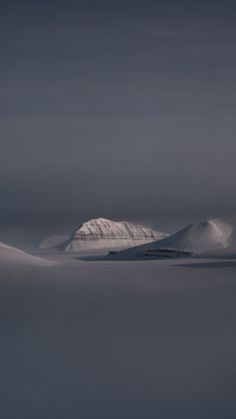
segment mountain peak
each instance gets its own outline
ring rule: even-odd
[[[231,243],[233,231],[233,227],[229,224],[218,219],[211,219],[197,222],[189,225],[176,233],[161,240],[135,247],[135,248],[122,251],[119,257],[125,259],[134,259],[138,257],[143,257],[150,255],[155,251],[157,254],[164,249],[171,249],[171,251],[186,252],[197,255],[214,250],[227,248]]]
[[[140,244],[146,243],[166,237],[166,234],[152,229],[152,228],[126,221],[114,221],[100,217],[98,218],[89,220],[81,225],[80,228],[73,233],[71,238],[67,243],[65,251],[75,251],[80,252],[100,249],[118,249],[131,247]]]

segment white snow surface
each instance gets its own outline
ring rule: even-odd
[[[9,252],[14,252],[23,254],[24,252],[21,250],[15,247],[9,245],[2,242],[0,242],[0,255],[3,254],[3,253],[8,251]]]
[[[70,240],[65,244],[65,251],[84,253],[94,251],[103,251],[115,249],[122,249],[132,247],[138,244],[142,244],[149,243],[155,240],[159,240],[167,236],[165,233],[157,231],[145,226],[124,221],[113,221],[102,218],[98,218],[90,220],[82,225],[79,229],[74,232]]]
[[[58,257],[68,260],[49,269],[24,269],[20,275],[18,265],[1,276],[0,293],[1,325],[0,329],[1,351],[1,365],[0,384],[1,392],[0,419],[145,419],[236,419],[235,388],[236,349],[236,285],[236,261],[200,259],[160,260],[133,262],[83,262],[69,254],[58,252]]]
[[[28,266],[46,266],[44,267],[50,266],[55,264],[54,262],[35,256],[33,256],[19,249],[1,242],[0,243],[0,271],[11,266],[16,265],[23,266],[21,265]]]
[[[233,227],[225,222],[217,219],[213,219],[211,220],[202,221],[191,224],[175,234],[167,237],[161,240],[155,241],[146,245],[136,247],[119,252],[119,258],[126,259],[134,259],[138,257],[140,258],[147,250],[160,249],[174,249],[174,250],[191,252],[195,255],[199,255],[217,249],[224,249],[228,247],[232,240],[232,236],[234,233]]]

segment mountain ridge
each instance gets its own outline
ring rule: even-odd
[[[105,249],[109,250],[123,248],[128,248],[137,245],[137,243],[143,244],[164,238],[167,234],[142,225],[133,223],[126,221],[113,221],[102,217],[95,219],[91,219],[84,223],[71,235],[70,239],[60,246],[61,249],[70,252],[86,252],[92,250],[100,250]]]

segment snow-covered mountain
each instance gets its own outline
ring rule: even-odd
[[[224,248],[228,246],[233,231],[232,227],[228,224],[220,220],[215,219],[213,220],[209,220],[197,222],[188,226],[179,232],[169,237],[162,241],[162,245],[166,247],[171,247],[175,249],[189,251],[195,254],[200,254],[210,250],[215,249]]]
[[[56,236],[51,236],[46,238],[41,241],[38,247],[40,249],[51,249],[55,248],[60,247],[60,245],[64,243],[69,239],[69,234],[68,236],[64,235],[54,235]]]
[[[166,257],[175,257],[175,249],[177,257],[179,252],[185,252],[189,254],[197,255],[217,249],[227,248],[230,244],[232,240],[233,229],[232,226],[220,220],[214,219],[212,220],[201,221],[190,225],[173,235],[167,237],[161,240],[155,241],[146,245],[139,246],[119,252],[116,256],[119,259],[134,259],[141,258],[145,259],[153,257],[162,257],[163,249],[170,249],[169,256],[165,251]]]
[[[102,218],[99,218],[90,220],[82,225],[79,229],[74,232],[69,240],[64,245],[64,250],[74,252],[85,253],[93,251],[103,251],[115,249],[129,248],[138,244],[150,243],[154,240],[159,240],[167,236],[166,234],[138,224],[134,224],[126,221],[113,221]]]

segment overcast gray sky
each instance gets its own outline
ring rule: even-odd
[[[235,135],[236,83],[236,10],[233,2],[201,1],[193,3],[182,1],[135,1],[118,2],[94,1],[11,1],[1,2],[0,19],[1,36],[0,103],[0,188],[2,220],[11,223],[24,219],[48,223],[60,217],[65,221],[76,215],[80,219],[99,216],[119,218],[152,218],[160,213],[191,212],[217,212],[234,211],[236,207],[235,174],[236,139]]]

